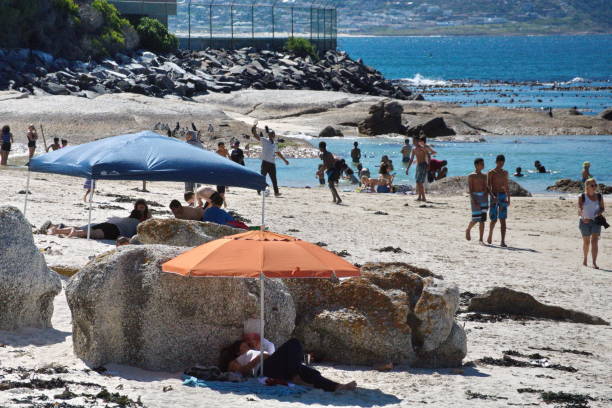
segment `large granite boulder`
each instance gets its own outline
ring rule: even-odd
[[[93,366],[108,363],[120,363],[153,370],[180,370],[196,364],[216,365],[222,348],[241,337],[244,323],[248,318],[259,317],[259,282],[251,279],[209,278],[192,278],[161,272],[161,264],[183,252],[184,248],[154,245],[122,247],[102,255],[93,260],[69,281],[65,291],[72,314],[74,354]],[[295,310],[292,299],[281,280],[265,280],[265,336],[278,345],[286,341],[294,330]]]
[[[603,119],[608,120],[612,120],[612,108],[609,108],[601,112],[599,116]]]
[[[151,219],[139,224],[137,238],[140,243],[145,244],[161,244],[165,245],[194,247],[219,238],[244,232],[244,230],[209,222],[205,222],[175,219]]]
[[[564,178],[556,181],[554,185],[546,187],[546,190],[549,191],[561,192],[566,193],[579,194],[584,192],[584,184],[579,180],[575,180]],[[603,194],[612,194],[612,186],[607,186],[600,183],[597,190]]]
[[[366,135],[372,136],[393,133],[397,133],[401,134],[405,133],[406,129],[402,122],[403,107],[395,101],[389,102],[380,101],[369,108],[369,116],[358,124],[359,133]]]
[[[294,299],[297,315],[295,334],[304,344],[306,350],[323,359],[346,364],[363,364],[396,363],[432,367],[452,367],[459,366],[467,351],[466,338],[462,328],[456,325],[454,315],[458,306],[459,289],[431,277],[431,272],[400,263],[367,263],[362,268],[362,276],[337,282],[321,279],[290,279],[285,281]]]
[[[62,286],[59,276],[47,267],[44,257],[35,245],[30,224],[16,207],[0,206],[0,330],[14,330],[24,327],[51,328],[51,318],[53,311],[53,299],[61,290]]]
[[[434,182],[428,185],[427,191],[446,195],[460,195],[468,192],[467,176],[458,176],[454,177],[448,177]],[[531,193],[516,182],[512,180],[509,180],[510,195],[513,197],[532,197]]]
[[[327,126],[319,133],[319,137],[340,137],[344,136],[343,133],[340,129],[337,129],[332,126]]]
[[[412,137],[418,137],[424,135],[429,138],[430,137],[453,136],[457,133],[454,130],[448,127],[442,117],[436,117],[428,121],[411,127],[407,129],[406,134]]]
[[[596,316],[593,316],[583,312],[566,309],[558,306],[554,306],[543,304],[529,294],[504,287],[496,287],[483,294],[476,296],[471,299],[468,307],[468,311],[492,314],[503,314],[522,315],[540,318],[579,323],[598,325],[610,325],[608,322]]]

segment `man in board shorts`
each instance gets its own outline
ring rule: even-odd
[[[484,168],[484,159],[478,158],[474,160],[475,171],[468,176],[468,182],[471,204],[471,220],[466,230],[466,239],[471,241],[471,231],[475,224],[479,223],[479,244],[484,245],[483,237],[484,235],[484,229],[487,216],[489,188],[488,190],[487,176],[481,172]]]
[[[417,201],[426,201],[424,185],[426,180],[429,160],[429,156],[427,148],[426,148],[424,139],[419,139],[418,143],[412,151],[406,172],[407,176],[415,157],[417,162],[416,175],[415,173],[416,189],[418,196]]]
[[[508,172],[502,168],[505,163],[505,159],[504,155],[498,155],[496,159],[496,168],[490,171],[487,175],[488,188],[491,193],[491,198],[489,214],[490,220],[490,225],[488,238],[487,242],[491,245],[494,228],[498,219],[500,220],[501,236],[501,247],[507,247],[505,242],[506,230],[506,223],[508,208],[510,205],[510,197],[508,181]]]

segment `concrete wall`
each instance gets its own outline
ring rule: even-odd
[[[202,37],[187,39],[189,38],[179,37],[179,48],[183,49],[202,50],[207,48],[220,49],[237,49],[247,47],[253,47],[259,50],[282,50],[288,38],[254,37],[256,38],[246,37],[235,38],[225,37]],[[337,39],[327,38],[329,39],[315,39],[309,40],[315,45],[319,51],[325,51],[337,48]]]
[[[167,17],[170,15],[177,15],[177,0],[109,0],[122,14],[129,15],[136,15],[154,17],[167,23]]]

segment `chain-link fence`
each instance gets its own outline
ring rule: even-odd
[[[310,39],[320,50],[335,49],[337,41],[337,12],[334,0],[234,0],[111,0],[124,13],[146,15],[152,15],[167,23],[171,31],[179,37],[181,48],[199,49],[207,47],[220,48],[239,48],[245,46],[253,46],[257,48],[279,49],[289,37],[300,37]]]

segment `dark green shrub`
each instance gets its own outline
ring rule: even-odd
[[[293,37],[289,38],[284,47],[285,50],[294,54],[299,57],[304,57],[309,56],[315,60],[319,59],[318,58],[318,54],[316,50],[316,46],[306,39],[302,38]]]
[[[176,50],[178,46],[178,40],[176,36],[168,32],[168,28],[159,21],[155,19],[147,17],[140,18],[140,21],[136,28],[140,38],[140,44],[142,48],[155,52],[164,53],[172,52]]]
[[[122,50],[125,43],[125,39],[122,30],[125,27],[130,25],[129,21],[121,16],[117,8],[106,0],[93,0],[92,7],[99,11],[103,15],[105,22],[97,39],[92,40],[94,56],[105,56],[112,55]]]

